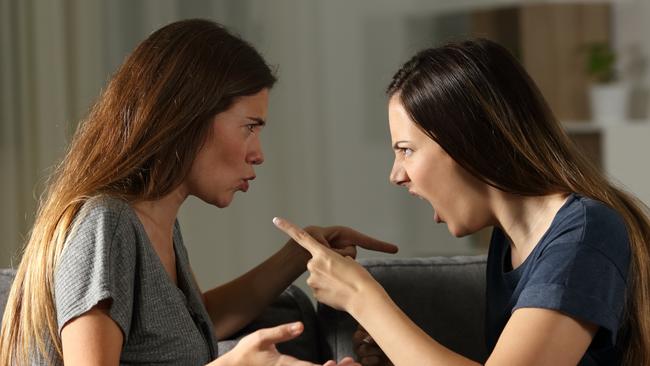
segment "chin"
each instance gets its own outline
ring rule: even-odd
[[[229,206],[232,202],[234,197],[234,195],[230,195],[226,197],[197,197],[200,199],[204,202],[211,205],[215,206],[219,208],[225,208]]]
[[[447,222],[448,229],[451,235],[452,235],[457,238],[460,238],[464,237],[473,233],[473,231],[467,229],[467,228],[462,227],[450,226]]]
[[[455,237],[460,238],[470,235],[471,235],[479,231],[485,227],[486,226],[480,227],[468,227],[464,226],[460,227],[455,226],[451,226],[447,223],[449,232]]]

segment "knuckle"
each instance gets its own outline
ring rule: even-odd
[[[316,269],[317,264],[315,263],[314,259],[312,259],[307,262],[307,269],[311,272],[315,269]]]
[[[304,239],[308,237],[310,235],[304,230],[300,229],[296,231],[296,236],[300,239]]]
[[[333,266],[333,261],[331,257],[327,257],[322,260],[323,262],[323,267],[328,270],[330,270]]]
[[[250,338],[253,344],[257,345],[261,344],[264,340],[265,337],[263,329],[255,332],[250,335],[251,338]]]

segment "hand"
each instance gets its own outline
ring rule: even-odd
[[[281,354],[277,350],[275,344],[290,340],[300,335],[304,329],[303,323],[296,322],[269,328],[261,329],[242,338],[238,344],[230,351],[208,365],[216,366],[227,365],[266,366],[318,366],[310,362],[302,361],[290,356]],[[332,361],[325,362],[324,366],[361,366],[350,357],[346,357],[339,363]]]
[[[354,359],[350,357],[345,357],[338,364],[334,361],[332,360],[326,362],[323,366],[362,366],[362,365],[354,361]]]
[[[380,347],[379,347],[374,340],[360,324],[352,336],[353,344],[353,350],[357,355],[362,366],[393,366],[392,362],[391,362]]]
[[[357,250],[357,246],[361,247],[365,249],[389,253],[395,253],[399,250],[396,245],[381,241],[344,226],[318,227],[320,226],[307,226],[304,230],[312,236],[317,241],[323,245],[333,250],[341,255],[356,258]],[[289,243],[297,244],[293,238]]]
[[[343,310],[352,313],[352,309],[356,307],[357,301],[362,301],[362,292],[374,288],[383,290],[380,286],[365,269],[349,256],[341,256],[320,243],[305,230],[284,219],[274,218],[274,224],[310,253],[313,258],[307,262],[307,269],[311,272],[306,283],[312,288],[314,296],[317,300],[339,310]]]

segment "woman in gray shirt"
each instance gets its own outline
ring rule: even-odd
[[[259,135],[266,121],[269,90],[276,80],[266,63],[254,48],[212,21],[188,20],[166,25],[143,41],[121,66],[77,132],[42,201],[13,286],[4,315],[0,348],[0,364],[108,365],[113,364],[220,365],[312,365],[278,353],[274,344],[297,336],[303,330],[300,322],[262,330],[243,339],[234,349],[217,359],[216,337],[225,338],[242,328],[304,271],[309,254],[292,240],[259,266],[231,282],[203,293],[199,290],[188,261],[176,215],[183,202],[190,194],[220,208],[228,207],[237,191],[246,192],[255,175],[254,167],[264,161]],[[341,254],[355,256],[354,242],[371,249],[395,252],[396,247],[367,237],[346,228],[311,228],[310,233]],[[349,358],[341,364],[354,363]]]

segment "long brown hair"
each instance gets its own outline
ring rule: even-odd
[[[237,97],[251,95],[273,86],[276,80],[271,70],[262,57],[253,47],[218,24],[205,20],[185,20],[170,24],[154,32],[135,49],[115,74],[85,120],[79,125],[64,159],[58,166],[41,200],[34,225],[24,250],[9,297],[3,319],[0,340],[0,365],[27,364],[35,350],[45,356],[48,337],[60,358],[62,351],[58,330],[53,294],[54,272],[73,219],[86,200],[93,195],[108,194],[131,202],[160,198],[179,186],[188,173],[192,163],[208,132],[211,119],[217,114],[227,109]]]
[[[408,61],[395,75],[387,90],[389,96],[398,96],[406,111],[421,130],[434,140],[458,163],[477,178],[503,191],[526,196],[574,192],[603,202],[621,214],[626,224],[632,256],[628,280],[626,312],[620,340],[625,352],[624,359],[627,365],[650,365],[650,266],[650,220],[647,207],[632,195],[610,184],[604,176],[575,146],[560,126],[534,82],[519,63],[505,48],[490,40],[478,39],[448,44],[441,47],[421,51]]]

